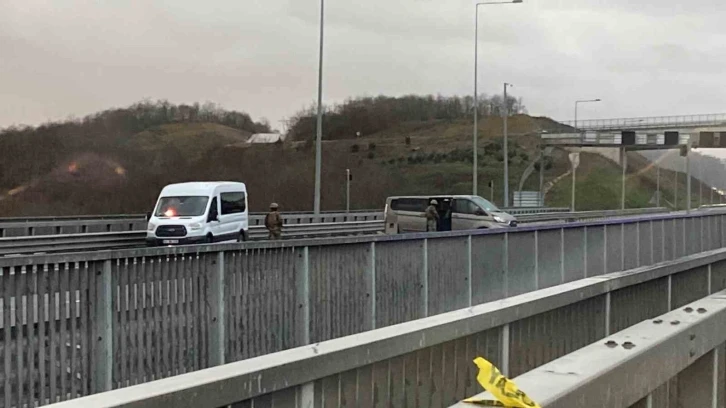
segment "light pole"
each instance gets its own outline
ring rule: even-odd
[[[350,183],[352,178],[351,176],[350,169],[346,169],[346,213],[350,213]]]
[[[504,83],[504,94],[503,127],[503,144],[504,166],[504,186],[503,190],[504,194],[504,208],[509,208],[509,186],[508,179],[509,181],[508,166],[508,161],[509,163],[508,154],[508,114],[507,87],[513,87],[513,85],[508,83]]]
[[[574,124],[574,128],[577,133],[577,120],[578,104],[583,103],[599,102],[602,100],[598,98],[599,99],[585,100],[579,100],[575,101],[575,105]]]
[[[475,50],[474,55],[474,115],[473,138],[473,195],[478,195],[478,16],[479,6],[499,4],[510,4],[523,3],[523,0],[512,0],[510,1],[504,1],[484,2],[476,3],[475,8],[475,42],[474,46]]]
[[[321,177],[322,145],[322,119],[323,115],[322,100],[323,62],[324,21],[324,0],[320,0],[320,24],[319,59],[318,82],[317,120],[316,133],[316,152],[315,175],[314,214],[319,216],[320,212]]]

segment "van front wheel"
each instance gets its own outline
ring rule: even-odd
[[[214,243],[214,239],[213,235],[209,234],[208,234],[206,238],[206,243],[210,244]]]

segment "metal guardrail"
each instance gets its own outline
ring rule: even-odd
[[[517,216],[518,221],[522,223],[527,223],[547,221],[555,221],[560,220],[564,222],[571,222],[581,220],[589,220],[604,219],[614,217],[666,213],[670,211],[668,208],[643,208],[641,209],[611,210],[599,211],[589,211],[571,212],[551,213],[529,214]]]
[[[87,221],[110,220],[145,220],[145,214],[109,214],[105,215],[88,215],[66,216],[47,216],[25,217],[0,217],[0,226],[7,224],[30,224],[57,221]],[[565,212],[570,210],[565,207],[558,207],[554,208],[546,207],[513,207],[503,209],[513,215],[536,212],[540,213]],[[350,210],[349,212],[339,211],[321,211],[321,215],[341,215],[371,213],[379,213],[379,210],[371,209],[363,210]],[[283,211],[282,216],[313,216],[313,213],[308,211]],[[266,216],[266,212],[251,212],[250,216],[254,218]]]
[[[0,238],[7,237],[53,235],[133,231],[146,231],[147,222],[144,215],[117,215],[119,216],[52,217],[27,220],[21,219],[0,219]],[[323,213],[319,216],[308,213],[282,213],[283,221],[286,225],[292,224],[315,223],[329,223],[353,221],[365,221],[382,219],[382,213],[378,211],[366,211],[338,212]],[[265,214],[252,213],[249,220],[250,226],[263,226]]]
[[[78,251],[91,251],[128,248],[145,246],[146,231],[126,231],[124,232],[94,233],[62,235],[34,236],[11,238],[0,238],[0,255],[13,255]],[[282,239],[323,237],[325,236],[371,234],[382,232],[384,227],[382,219],[377,221],[369,221],[305,224],[290,224],[285,226],[282,233]],[[267,239],[268,232],[264,227],[254,226],[249,229],[250,239],[254,240]]]
[[[146,230],[147,222],[144,215],[138,214],[119,215],[77,216],[18,218],[0,218],[0,238],[9,237],[94,233],[133,231]],[[286,212],[282,213],[284,223],[289,224],[364,221],[382,219],[383,215],[381,211],[373,210],[357,210],[348,212],[335,211],[331,212],[322,212],[320,217],[308,212]],[[504,210],[513,215],[540,213],[556,213],[570,211],[566,208],[515,208]],[[264,225],[264,213],[250,213],[250,226]]]
[[[145,214],[102,214],[100,215],[80,215],[58,216],[45,216],[23,217],[0,217],[0,224],[14,222],[29,223],[51,221],[83,221],[106,220],[114,220],[145,219]],[[309,211],[285,211],[284,214],[291,215],[312,215],[313,213]],[[322,215],[346,213],[343,211],[338,210],[336,211],[321,211]],[[347,213],[360,213],[375,212],[375,210],[351,210]],[[249,212],[251,217],[266,215],[266,212]]]
[[[526,215],[526,214],[557,213],[569,212],[571,209],[564,207],[514,207],[512,208],[506,208],[501,210],[505,212],[515,216]]]
[[[714,271],[726,258],[726,250],[722,249],[631,271],[589,278],[497,301],[319,343],[308,337],[308,345],[210,368],[205,370],[90,396],[51,406],[55,408],[140,408],[160,406],[215,408],[228,405],[289,407],[310,406],[387,406],[395,408],[410,406],[446,407],[481,390],[475,379],[477,372],[472,360],[482,355],[512,377],[525,373],[587,345],[601,340],[609,334],[683,306],[691,301],[724,289],[725,271],[706,275],[704,271]],[[673,357],[682,347],[691,352],[690,361],[707,347],[699,335],[721,331],[723,336],[724,313],[719,312],[716,321],[704,331],[697,331],[678,342],[661,364]],[[608,388],[609,398],[597,401],[586,407],[615,407],[612,401],[618,401],[618,392]],[[631,381],[631,388],[643,384],[622,371],[620,381]],[[558,377],[563,382],[578,376],[578,370]],[[594,371],[609,361],[599,361],[584,368]],[[637,355],[641,350],[637,346],[629,352]],[[216,347],[223,347],[226,343],[211,343]],[[639,370],[648,370],[651,366],[643,365]],[[712,277],[705,286],[705,276]],[[582,405],[563,405],[569,408]]]
[[[120,215],[84,216],[17,218],[0,218],[0,238],[11,237],[93,233],[134,231],[141,231],[146,229],[147,222],[144,215],[136,214]],[[303,212],[283,212],[283,223],[289,224],[364,221],[382,219],[382,212],[374,210],[358,210],[347,213],[343,212],[322,212],[322,216],[315,216],[311,213]],[[505,211],[515,215],[547,212],[551,213],[568,212],[568,208],[514,208]],[[250,226],[263,225],[265,213],[251,213],[250,218]]]
[[[88,251],[129,248],[144,246],[146,234],[145,230],[132,231],[32,236],[9,238],[0,238],[0,255],[65,252],[78,251]],[[286,224],[283,230],[283,238],[310,238],[335,235],[346,235],[382,233],[384,229],[381,213],[360,213],[352,218],[375,219],[371,221]],[[570,222],[581,220],[605,219],[610,217],[660,213],[669,211],[663,208],[639,209],[626,210],[571,212],[560,212],[541,214],[519,214],[518,219],[523,223],[550,222],[555,221]],[[264,227],[255,225],[250,227],[250,240],[266,239],[268,234]],[[326,217],[329,220],[348,219],[336,213]],[[305,218],[297,221],[309,221]]]
[[[529,397],[543,408],[589,408],[593,407],[616,408],[641,407],[723,407],[726,399],[723,383],[726,378],[723,356],[726,333],[726,291],[721,291],[673,311],[635,325],[519,376],[513,380]],[[487,392],[476,395],[478,399],[497,400]],[[677,392],[668,392],[668,381],[677,386]],[[465,408],[473,405],[461,402],[450,408]]]

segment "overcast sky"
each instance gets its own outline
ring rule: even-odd
[[[145,98],[164,99],[177,103],[213,101],[227,108],[249,112],[255,119],[268,118],[273,126],[316,99],[319,13],[319,0],[1,0],[0,5],[0,128],[14,124],[35,124],[127,105]],[[637,2],[626,0],[525,0],[524,4],[484,6],[480,10],[480,91],[489,94],[500,92],[504,81],[514,83],[513,94],[523,98],[530,113],[565,120],[572,119],[575,99],[602,98],[603,103],[580,105],[579,119],[726,112],[726,85],[723,74],[726,63],[726,33],[723,29],[726,2],[715,0],[666,0]],[[360,95],[445,94],[471,94],[473,83],[474,0],[326,0],[324,100],[327,104]]]

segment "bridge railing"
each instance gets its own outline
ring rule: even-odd
[[[147,222],[143,214],[118,214],[120,215],[56,216],[22,218],[18,217],[0,218],[0,238],[28,236],[36,236],[114,232],[137,231],[142,231],[146,230]],[[375,210],[357,210],[348,212],[337,211],[323,212],[318,217],[309,212],[282,212],[283,222],[289,225],[317,223],[354,222],[364,221],[383,220],[383,211]],[[569,212],[567,208],[539,208],[513,208],[504,210],[514,215]],[[250,226],[263,226],[265,213],[250,213]]]
[[[144,215],[117,215],[115,216],[42,217],[26,219],[10,218],[0,218],[0,238],[7,237],[38,236],[114,232],[145,231],[147,226],[147,222]],[[338,212],[325,212],[318,216],[311,213],[295,212],[282,214],[283,222],[288,225],[319,223],[328,223],[351,222],[383,220],[382,212],[373,210],[362,210],[364,211]],[[264,226],[265,214],[257,213],[252,213],[249,220],[250,226]]]
[[[642,322],[523,374],[514,379],[518,387],[543,408],[565,407],[574,408],[607,407],[611,408],[686,407],[723,407],[726,403],[726,390],[723,385],[726,378],[726,321],[726,291],[722,291],[663,315]],[[477,399],[497,400],[490,394],[485,392],[477,395]],[[470,403],[461,402],[450,408],[472,407]]]
[[[146,246],[146,231],[126,231],[122,232],[96,233],[61,235],[31,236],[8,238],[0,238],[0,256],[45,253],[76,252],[120,249]],[[343,222],[288,224],[282,231],[282,239],[293,239],[370,234],[382,233],[385,225],[381,219],[377,221],[357,221]],[[252,226],[249,230],[249,240],[268,240],[269,232],[264,226]]]
[[[486,357],[510,377],[516,377],[637,323],[655,317],[726,288],[726,250],[720,249],[625,272],[584,279],[501,300],[341,338],[320,342],[311,341],[307,345],[125,389],[113,391],[59,404],[57,408],[82,406],[139,408],[153,406],[196,407],[219,407],[231,404],[284,407],[315,406],[416,406],[445,407],[480,391],[473,359],[478,356]],[[621,372],[621,376],[638,384],[637,380]],[[711,326],[711,331],[723,331],[721,326]],[[605,406],[600,401],[592,406]]]
[[[665,127],[669,126],[676,127],[684,127],[713,125],[726,123],[726,113],[711,114],[686,115],[672,116],[643,117],[627,118],[601,119],[578,120],[576,124],[579,130],[616,130],[639,129]],[[561,124],[568,126],[575,126],[574,121],[565,121]]]
[[[712,211],[678,216],[656,215],[596,222],[485,231],[344,238],[115,251],[37,256],[0,259],[0,288],[3,297],[1,331],[9,369],[10,388],[17,389],[17,382],[37,381],[38,399],[66,398],[162,378],[414,320],[615,271],[620,271],[722,247],[724,242],[723,213]]]

